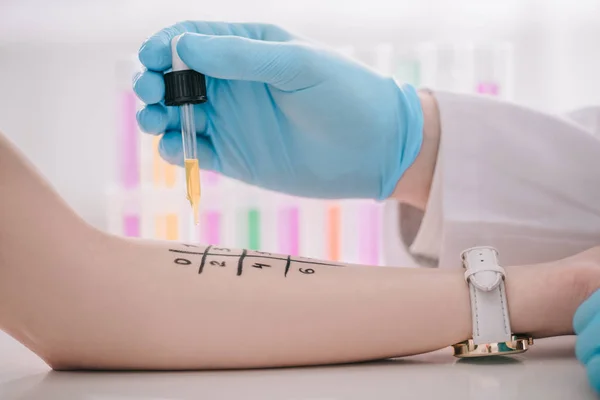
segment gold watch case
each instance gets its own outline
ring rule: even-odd
[[[512,341],[493,343],[487,343],[476,345],[472,339],[467,340],[453,345],[454,352],[454,356],[460,358],[468,358],[481,357],[498,356],[513,355],[525,352],[534,342],[532,337],[524,335],[512,335]]]

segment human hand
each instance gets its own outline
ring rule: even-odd
[[[178,112],[170,107],[165,107],[163,73],[171,67],[171,38],[185,32],[177,44],[177,52],[187,66],[206,75],[208,103],[195,106],[199,161],[202,169],[214,170],[228,176],[260,187],[300,196],[323,198],[366,198],[385,199],[391,195],[399,179],[416,158],[422,142],[423,117],[419,99],[413,87],[406,85],[400,87],[390,78],[382,76],[362,65],[319,45],[303,40],[275,26],[259,24],[241,24],[209,22],[183,22],[163,30],[146,40],[139,52],[139,59],[147,69],[134,79],[134,91],[147,106],[138,113],[138,123],[143,131],[153,134],[164,134],[160,143],[160,153],[169,163],[183,165],[182,147]]]
[[[594,294],[587,299],[578,309],[574,317],[573,323],[575,332],[577,333],[576,354],[577,358],[585,365],[591,386],[600,394],[600,290],[597,290]]]

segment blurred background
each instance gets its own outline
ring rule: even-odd
[[[134,112],[139,105],[129,89],[139,46],[148,35],[183,19],[270,22],[328,44],[401,81],[435,88],[496,96],[545,111],[562,112],[581,105],[600,104],[600,0],[386,0],[222,0],[211,2],[203,0],[158,1],[154,0],[0,0],[0,130],[9,135],[79,214],[94,226],[124,235],[216,243],[376,264],[381,261],[381,204],[340,202],[334,204],[279,197],[205,174],[205,193],[212,193],[205,202],[204,219],[200,228],[193,227],[184,200],[181,172],[160,163],[155,154],[155,141],[135,131]],[[241,191],[236,204],[223,201]],[[351,231],[362,231],[366,237],[348,236]]]

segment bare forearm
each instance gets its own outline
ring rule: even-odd
[[[468,291],[460,271],[325,265],[300,259],[260,254],[227,249],[198,247],[98,237],[100,252],[88,254],[85,259],[70,258],[56,264],[65,266],[45,275],[43,284],[15,272],[2,282],[0,292],[11,297],[1,299],[4,304],[2,327],[42,356],[55,368],[152,369],[194,369],[268,367],[336,363],[392,357],[425,352],[445,347],[470,336],[471,324]],[[574,301],[566,298],[572,291],[559,278],[556,268],[534,266],[508,269],[507,288],[514,331],[531,333],[537,336],[569,333]]]
[[[132,249],[128,259],[140,260],[139,268],[121,276],[120,282],[129,282],[111,308],[111,322],[113,326],[129,325],[127,332],[113,332],[120,343],[108,363],[115,368],[227,368],[302,365],[355,361],[405,355],[437,349],[467,337],[470,326],[468,296],[460,273],[436,271],[313,264],[301,259],[289,259],[275,255],[264,258],[259,254],[247,251],[243,259],[240,251],[215,249],[196,248],[197,254],[176,253],[169,250],[189,251],[194,248],[159,246]],[[95,304],[112,285],[100,286],[96,283],[89,291],[97,293],[88,300],[95,311],[87,312],[98,316],[106,305],[105,301]],[[119,262],[125,250],[119,250],[120,256],[109,262],[116,269],[127,268]],[[149,347],[154,349],[142,356],[140,350]],[[96,332],[99,326],[92,326],[89,333]],[[137,316],[138,326],[132,322],[132,316]],[[117,316],[123,316],[122,321],[113,321]],[[82,357],[75,357],[74,361],[82,362]]]
[[[197,247],[116,238],[94,230],[79,219],[43,181],[17,151],[0,134],[0,185],[4,197],[0,207],[0,327],[37,353],[55,368],[164,369],[261,367],[346,362],[412,354],[441,348],[470,336],[470,312],[467,288],[460,271],[322,265],[314,261],[269,255],[225,249]],[[577,266],[556,264],[508,269],[506,285],[514,330],[540,336],[570,333],[572,314],[584,291],[600,286],[596,265],[594,278],[581,274]],[[573,290],[577,285],[570,276],[587,283],[586,290]]]

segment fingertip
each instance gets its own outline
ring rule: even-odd
[[[142,74],[142,72],[141,71],[137,71],[133,77],[132,80],[132,85],[135,89],[136,83]]]
[[[177,52],[184,51],[189,51],[191,45],[194,40],[193,36],[203,36],[205,35],[201,34],[185,32],[185,33],[181,34],[178,41],[177,42]]]
[[[197,133],[205,135],[206,134],[208,119],[207,112],[204,104],[197,104],[194,108],[195,112],[194,113],[195,125]]]
[[[201,136],[197,136],[197,151],[200,169],[207,170],[215,171],[220,172],[219,165],[215,150],[212,142],[209,137]]]
[[[583,303],[577,309],[573,318],[573,327],[576,334],[580,334],[587,326],[596,314],[600,313],[600,290],[597,290]]]
[[[154,104],[143,108],[137,112],[136,117],[138,125],[143,132],[151,134],[161,134],[167,129],[168,121],[168,113],[166,107],[159,104]]]
[[[600,394],[600,354],[597,354],[589,360],[586,366],[588,376],[590,384],[595,391]]]
[[[211,36],[202,34],[186,32],[182,34],[177,43],[177,53],[184,63],[189,67],[193,69],[197,69],[198,59],[199,56],[206,56],[205,52],[198,48]]]
[[[165,43],[165,41],[155,36],[153,36],[144,41],[138,53],[138,58],[141,63],[150,70],[157,71],[163,71],[171,67],[171,63],[172,59],[171,54],[170,43]]]
[[[133,89],[140,100],[147,104],[155,104],[160,102],[164,98],[165,92],[164,79],[162,73],[159,73],[151,71],[145,71],[142,73],[135,76],[133,84]]]
[[[159,146],[159,155],[167,162],[174,165],[183,166],[183,150],[181,134],[177,131],[167,131],[162,137]],[[218,171],[218,164],[216,154],[213,145],[209,138],[201,136],[197,136],[197,155],[199,162],[200,169]]]
[[[575,348],[575,353],[576,357],[581,363],[586,364],[594,357],[600,354],[600,312],[597,312],[595,316],[591,320],[583,331],[578,336]]]
[[[162,158],[167,162],[174,165],[183,166],[183,153],[181,136],[179,132],[173,131],[167,131],[162,137],[159,143],[159,153]]]

